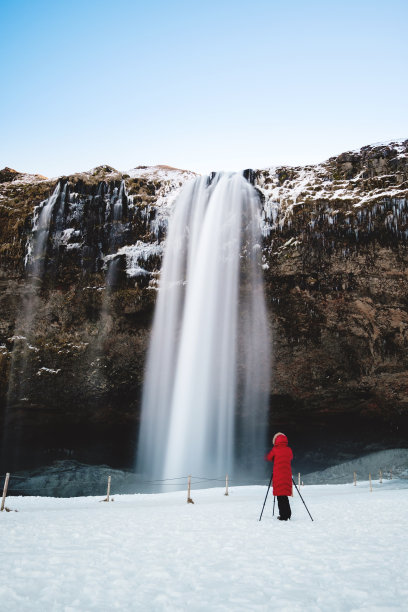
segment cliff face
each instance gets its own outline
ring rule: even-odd
[[[275,364],[273,390],[276,419],[302,426],[305,421],[315,430],[321,430],[331,423],[333,433],[342,429],[351,437],[368,439],[375,429],[403,436],[407,433],[408,397],[407,356],[408,326],[408,271],[407,267],[408,213],[408,141],[402,143],[365,147],[358,152],[345,153],[318,166],[302,168],[278,168],[274,171],[257,171],[255,181],[264,199],[265,221],[265,259],[267,291],[275,333]]]
[[[81,174],[54,180],[20,174],[8,169],[0,172],[0,385],[5,454],[4,465],[25,466],[67,456],[90,462],[105,462],[123,466],[132,464],[139,414],[141,388],[167,220],[179,190],[194,174],[163,167],[135,169],[125,174],[106,166]],[[336,440],[345,429],[350,437],[383,440],[405,436],[408,429],[408,271],[408,141],[368,147],[333,158],[320,165],[300,168],[282,167],[247,173],[262,199],[264,272],[273,346],[270,428],[283,427],[294,436],[310,431],[314,439]],[[48,234],[42,231],[46,206],[51,210]],[[40,236],[45,246],[39,251]]]
[[[50,181],[24,176],[0,184],[0,287],[0,388],[6,465],[26,465],[58,457],[74,457],[89,461],[112,461],[119,465],[132,464],[144,365],[156,293],[155,288],[169,211],[184,182],[194,177],[192,173],[160,167],[135,169],[125,175],[106,166],[87,173]],[[37,249],[42,233],[40,216],[53,196],[54,201],[43,254]]]

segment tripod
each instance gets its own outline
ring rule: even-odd
[[[269,492],[271,485],[273,476],[273,472],[272,472],[268,487],[265,498],[260,516],[259,521],[261,521],[263,513],[266,503]],[[310,513],[296,484],[292,476],[292,481],[310,517],[313,522],[313,519]],[[273,514],[274,516],[275,500],[275,495],[274,498]]]

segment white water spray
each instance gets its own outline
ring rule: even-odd
[[[45,203],[39,213],[36,214],[33,221],[33,227],[30,241],[28,245],[27,254],[25,260],[31,282],[35,285],[41,283],[47,244],[52,214],[56,203],[61,193],[61,185],[59,181],[52,194]],[[62,204],[65,202],[66,184],[63,191],[63,196],[61,199]]]
[[[207,177],[200,178],[185,188],[177,201],[166,242],[159,292],[146,371],[138,452],[138,471],[157,478],[176,477],[190,473],[209,476],[253,470],[254,463],[262,461],[266,428],[269,381],[269,345],[260,261],[260,224],[259,201],[255,189],[240,174],[223,174],[215,176],[211,183]]]

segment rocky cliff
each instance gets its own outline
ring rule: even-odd
[[[0,388],[3,441],[3,466],[24,467],[66,457],[129,467],[133,461],[139,414],[141,386],[168,216],[183,184],[195,174],[166,167],[137,168],[123,174],[105,165],[86,173],[51,180],[5,168],[0,174]],[[352,445],[375,443],[377,447],[403,444],[408,430],[408,249],[408,140],[364,147],[359,151],[345,153],[316,166],[270,168],[245,173],[258,190],[262,204],[263,262],[270,322],[273,338],[273,365],[269,427],[282,427],[303,446],[304,452],[349,440]],[[49,228],[44,230],[45,213],[49,214]]]

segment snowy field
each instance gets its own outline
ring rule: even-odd
[[[285,523],[272,518],[272,496],[268,500],[262,522],[258,521],[266,490],[259,486],[231,488],[229,497],[225,497],[223,489],[192,490],[194,505],[186,504],[185,492],[114,496],[114,503],[97,503],[101,498],[87,497],[79,498],[9,497],[6,506],[19,512],[0,513],[2,561],[0,567],[0,605],[7,611],[37,610],[42,611],[132,610],[155,611],[187,610],[244,611],[346,611],[357,610],[384,611],[408,609],[408,480],[389,480],[381,484],[374,482],[371,494],[368,483],[303,486],[301,491],[314,519],[310,519],[296,492],[292,501],[292,520]]]

